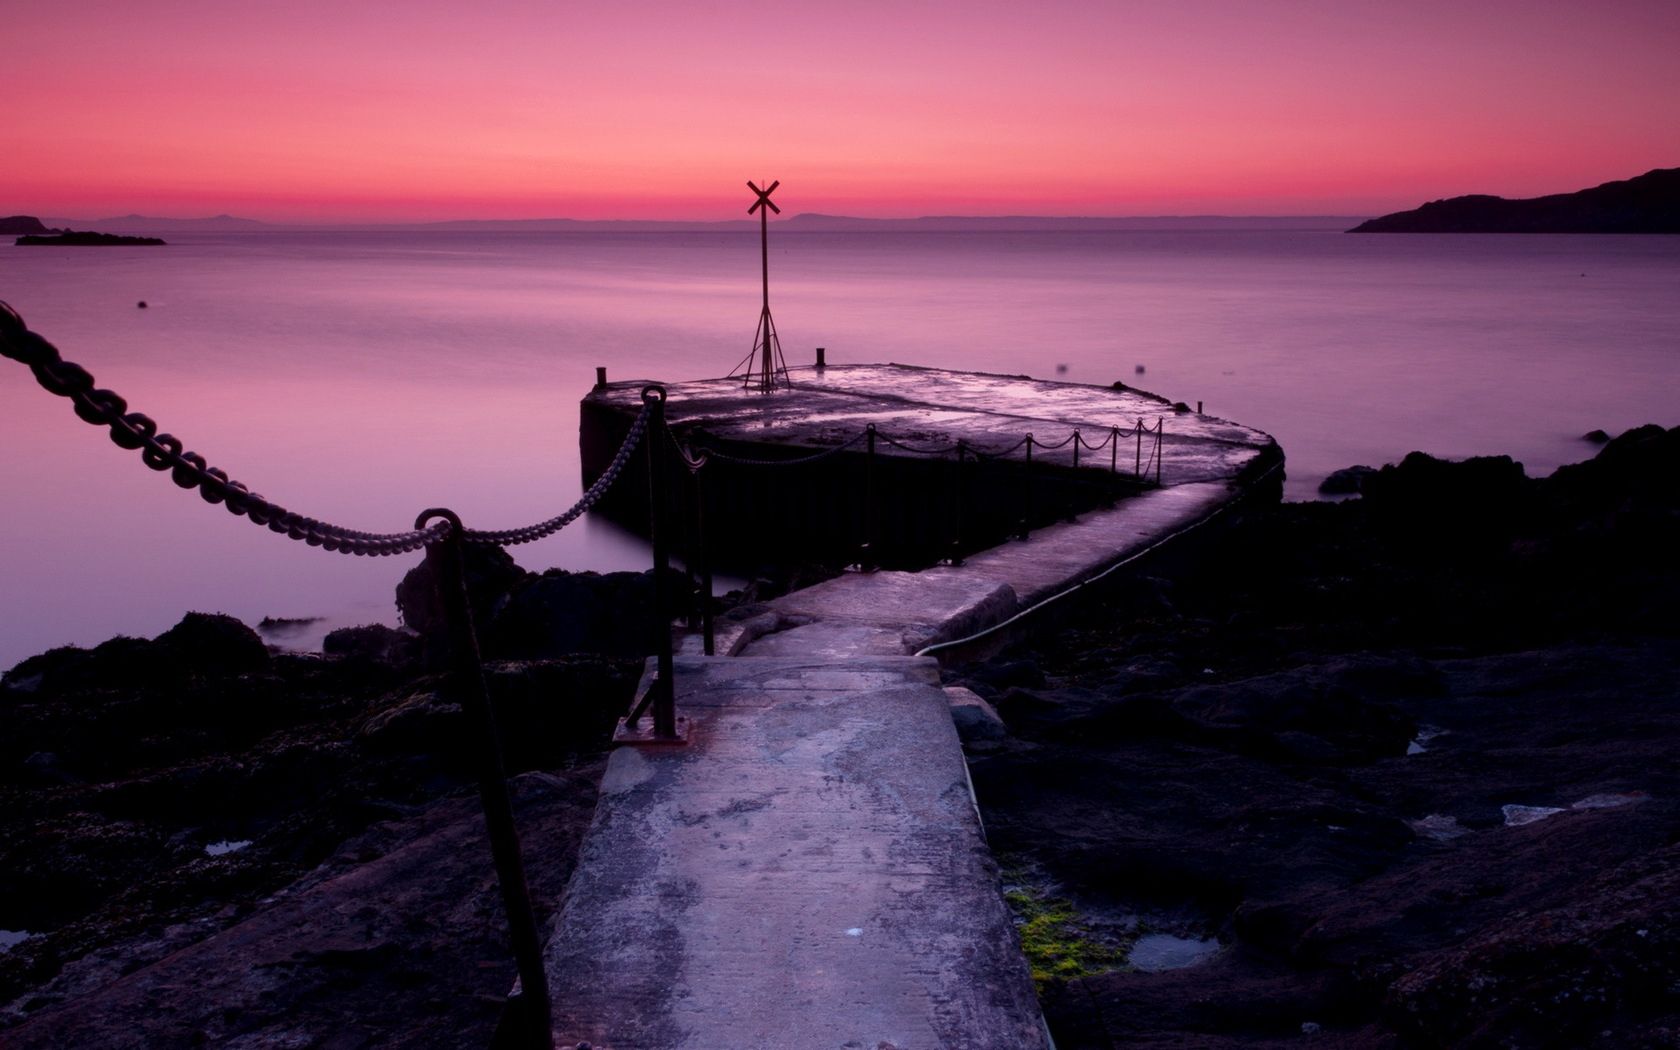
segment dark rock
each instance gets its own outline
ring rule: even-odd
[[[230,675],[266,672],[270,666],[270,656],[266,646],[256,632],[240,621],[226,615],[189,612],[177,625],[157,638],[156,642],[170,660],[189,671],[207,674]]]
[[[337,629],[328,633],[324,638],[322,648],[324,655],[361,660],[397,666],[406,666],[418,660],[420,655],[420,638],[415,632],[381,625],[364,625]]]
[[[11,235],[44,234],[52,232],[40,222],[38,218],[31,216],[15,215],[0,218],[0,235]]]
[[[1610,439],[1610,435],[1602,429],[1594,429],[1582,435],[1582,440],[1595,444],[1606,444]]]
[[[1364,222],[1349,232],[1506,233],[1680,233],[1680,168],[1656,169],[1631,179],[1606,183],[1590,189],[1529,199],[1511,200],[1489,195],[1471,195],[1430,202],[1412,211],[1395,213]]]
[[[518,582],[501,605],[483,636],[486,653],[501,659],[536,659],[586,652],[628,657],[643,657],[656,650],[661,631],[669,631],[670,623],[662,620],[656,609],[653,572],[571,573],[556,569]],[[673,601],[683,594],[688,582],[681,573],[670,569],[666,589]]]
[[[510,554],[501,547],[466,543],[463,547],[464,572],[470,607],[476,628],[481,632],[504,602],[514,585],[530,575],[518,566]],[[423,559],[399,581],[396,591],[396,602],[404,624],[424,638],[429,646],[438,647],[446,643],[447,627],[429,563]]]
[[[163,246],[167,243],[159,238],[121,235],[79,231],[45,235],[29,235],[18,237],[15,242],[17,246]]]
[[[1357,465],[1344,468],[1332,472],[1318,485],[1318,493],[1326,495],[1349,495],[1358,494],[1362,491],[1366,479],[1377,472],[1375,468],[1365,465]]]

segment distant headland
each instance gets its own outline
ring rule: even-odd
[[[15,243],[20,246],[161,246],[168,243],[161,238],[122,235],[94,232],[65,231],[61,233],[19,236]]]
[[[18,246],[161,246],[167,243],[156,237],[124,235],[87,231],[77,231],[67,228],[50,228],[35,216],[15,215],[0,218],[0,235],[18,235],[15,242]]]
[[[1488,233],[1680,233],[1680,168],[1656,169],[1636,177],[1570,193],[1514,200],[1488,195],[1469,195],[1431,202],[1415,209],[1366,221],[1347,232]]]

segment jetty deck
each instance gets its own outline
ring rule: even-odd
[[[918,652],[1001,625],[1212,519],[1253,489],[1281,485],[1282,454],[1268,435],[1137,392],[887,365],[796,370],[793,391],[768,396],[742,391],[739,379],[671,384],[666,405],[673,430],[781,456],[837,448],[869,424],[913,443],[1006,447],[1028,432],[1055,442],[1075,428],[1099,436],[1163,418],[1162,476],[1129,496],[952,563],[914,571],[852,572],[783,597],[719,631],[716,658],[686,646],[675,667],[676,707],[691,722],[687,745],[620,748],[608,763],[601,800],[547,949],[551,999],[560,1046],[586,1041],[615,1050],[861,1048],[1043,1048],[1050,1042],[988,852],[936,659]],[[584,403],[585,462],[640,410],[641,382],[599,386]],[[1074,469],[1070,446],[1034,461],[1034,470]],[[1117,470],[1109,455],[1083,459],[1081,470]]]

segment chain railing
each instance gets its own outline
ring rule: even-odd
[[[1072,466],[1081,468],[1081,451],[1110,450],[1109,473],[1118,477],[1122,428],[1110,426],[1104,439],[1093,444],[1077,429],[1053,444],[1027,433],[1007,447],[991,448],[961,440],[946,446],[928,446],[882,432],[874,423],[837,444],[808,455],[785,458],[740,455],[708,443],[702,435],[685,447],[667,427],[664,387],[652,384],[641,389],[642,405],[611,461],[571,507],[552,518],[519,528],[486,531],[466,529],[453,511],[438,507],[421,512],[411,530],[382,533],[353,530],[296,512],[250,489],[167,432],[113,391],[98,387],[87,369],[63,358],[50,341],[29,329],[15,309],[0,301],[0,355],[26,365],[45,391],[69,399],[78,418],[106,429],[118,448],[138,452],[146,468],[169,475],[177,486],[277,534],[335,553],[382,557],[424,549],[447,618],[452,666],[445,687],[478,726],[479,787],[523,992],[510,1006],[522,1044],[549,1047],[549,1006],[539,938],[525,880],[493,712],[489,700],[465,582],[465,545],[517,545],[552,536],[596,506],[613,490],[639,447],[646,457],[656,610],[665,628],[659,632],[656,672],[620,727],[617,740],[637,743],[680,744],[687,734],[675,711],[674,661],[669,623],[668,548],[673,529],[664,462],[673,452],[693,483],[692,524],[679,530],[689,539],[687,570],[700,576],[691,607],[699,606],[706,655],[714,653],[712,581],[706,533],[709,493],[705,478],[712,463],[760,471],[815,466],[863,446],[863,536],[858,562],[871,567],[877,540],[878,447],[952,463],[955,498],[947,504],[948,561],[961,564],[964,462],[1002,462],[1022,449],[1026,490],[1017,534],[1024,539],[1032,527],[1035,454],[1072,447]],[[1164,431],[1161,419],[1151,428],[1136,420],[1133,479],[1160,483]],[[651,729],[643,732],[640,720],[651,711]],[[1154,438],[1147,460],[1144,455],[1144,436]]]
[[[0,301],[0,354],[27,366],[44,390],[70,400],[77,416],[91,425],[106,427],[118,448],[139,452],[145,467],[168,474],[177,486],[273,532],[328,551],[363,556],[389,556],[424,549],[448,628],[451,666],[445,681],[446,694],[460,703],[476,731],[476,763],[480,796],[520,981],[520,995],[509,998],[510,1032],[522,1046],[552,1047],[549,1001],[539,934],[529,894],[493,710],[488,695],[465,582],[464,545],[505,546],[532,542],[559,532],[597,504],[618,481],[653,420],[663,430],[663,388],[649,387],[643,406],[609,465],[572,506],[557,516],[520,528],[490,531],[468,530],[454,512],[439,507],[422,512],[410,531],[379,533],[353,530],[294,512],[236,481],[143,413],[130,411],[126,398],[98,386],[89,370],[64,358],[49,340],[30,330],[12,306]],[[656,739],[675,738],[668,630],[659,667],[663,687],[654,717]],[[656,540],[655,589],[665,586],[661,550]],[[658,594],[658,608],[666,608],[667,596]]]

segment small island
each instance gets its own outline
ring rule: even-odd
[[[1571,193],[1513,200],[1489,195],[1469,195],[1430,202],[1418,208],[1369,220],[1348,231],[1354,233],[1680,233],[1680,168],[1669,168]]]
[[[121,235],[92,232],[67,231],[56,234],[27,235],[18,237],[15,243],[20,246],[58,245],[63,246],[161,246],[167,243],[159,238]]]
[[[47,234],[65,231],[56,231],[46,226],[35,216],[16,215],[0,217],[0,235],[28,235]]]

